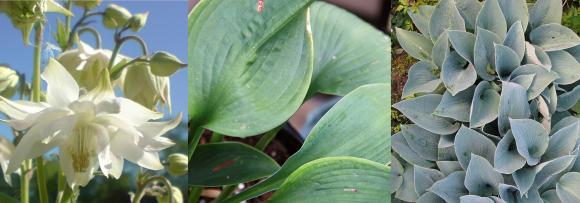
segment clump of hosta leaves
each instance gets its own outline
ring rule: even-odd
[[[397,29],[397,37],[401,45],[409,55],[420,60],[409,69],[409,78],[403,90],[403,101],[393,105],[415,124],[403,126],[401,132],[393,135],[392,142],[394,150],[392,192],[395,199],[411,202],[579,202],[580,161],[575,161],[580,153],[580,124],[578,102],[580,95],[580,39],[575,32],[561,25],[562,0],[539,0],[534,4],[528,4],[523,0],[441,0],[437,6],[421,6],[418,13],[408,12],[420,33]]]

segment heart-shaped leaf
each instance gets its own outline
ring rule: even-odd
[[[495,49],[494,44],[501,43],[501,39],[494,33],[490,31],[481,28],[477,28],[477,34],[476,38],[475,47],[474,58],[474,65],[476,69],[477,73],[482,79],[490,81],[494,79],[495,70],[493,68],[495,61]]]
[[[471,103],[470,116],[470,128],[480,127],[495,120],[498,116],[499,103],[500,99],[500,94],[493,88],[491,83],[486,81],[481,81],[477,86],[475,90],[473,98]]]
[[[576,122],[560,129],[552,135],[550,136],[549,141],[548,147],[546,153],[542,157],[542,161],[548,161],[563,156],[572,154],[572,152],[576,146],[577,139],[579,141],[580,129],[580,122]]]
[[[538,192],[538,190],[532,190],[525,196],[519,192],[518,188],[515,187],[511,185],[501,184],[499,186],[499,191],[501,199],[508,203],[526,202],[535,203],[542,203],[542,201]]]
[[[469,191],[465,188],[464,184],[465,176],[465,171],[460,171],[452,173],[443,179],[438,181],[434,183],[434,185],[427,190],[434,193],[449,203],[460,203],[460,197],[469,194]]]
[[[315,53],[314,70],[308,95],[312,95],[316,92],[321,92],[329,94],[344,95],[360,86],[375,83],[386,83],[390,82],[390,51],[391,43],[389,38],[385,34],[366,23],[354,15],[342,9],[330,4],[323,2],[315,2],[310,6],[311,22]],[[352,27],[356,24],[356,28]]]
[[[429,93],[435,91],[441,82],[441,80],[433,74],[436,68],[433,64],[425,61],[419,61],[411,67],[408,74],[408,78],[403,89],[402,97],[405,98],[417,93]]]
[[[455,4],[453,0],[441,0],[435,8],[432,14],[429,22],[429,26],[430,36],[432,41],[436,41],[441,34],[447,30],[456,30],[465,31],[465,23]]]
[[[544,202],[557,203],[562,203],[562,202],[558,196],[556,190],[554,189],[541,193],[541,197]]]
[[[530,17],[529,21],[532,28],[538,27],[544,24],[557,23],[561,23],[562,19],[562,12],[563,8],[562,1],[548,0],[538,0],[533,6],[530,10]]]
[[[552,71],[556,72],[559,78],[555,80],[555,83],[566,85],[574,83],[580,79],[580,62],[576,61],[574,57],[565,51],[554,51],[552,52],[548,52],[548,56],[549,56],[552,63]]]
[[[472,153],[469,165],[466,171],[465,185],[469,192],[469,194],[473,194],[482,196],[486,196],[497,195],[499,189],[498,187],[500,183],[503,183],[503,178],[501,174],[494,170],[493,166],[484,158]]]
[[[551,70],[552,64],[548,55],[543,49],[535,45],[530,44],[529,42],[525,42],[526,51],[524,60],[525,64],[535,64],[541,66],[547,70]]]
[[[464,122],[469,122],[470,114],[469,115],[472,104],[472,101],[475,89],[475,86],[471,86],[471,87],[465,90],[458,93],[457,95],[453,96],[447,90],[444,94],[441,102],[438,106],[434,113],[436,115],[443,117],[453,118],[453,119]]]
[[[393,107],[400,111],[408,118],[420,127],[436,134],[444,135],[451,134],[455,132],[459,129],[460,125],[459,123],[455,123],[449,119],[433,115],[433,113],[442,99],[442,95],[430,94],[402,101],[393,105]]]
[[[482,197],[475,195],[466,195],[461,197],[460,200],[461,203],[494,203],[494,201],[490,198],[486,197]]]
[[[580,191],[580,173],[576,172],[570,172],[561,177],[561,178],[556,187],[557,194],[564,203],[580,202],[580,194],[577,192]]]
[[[526,164],[526,159],[518,153],[516,144],[515,140],[511,131],[507,131],[509,132],[502,138],[498,144],[495,152],[494,161],[494,166],[495,170],[501,173],[506,174],[511,174],[520,169]]]
[[[189,185],[204,186],[217,186],[237,184],[255,180],[264,177],[269,176],[276,172],[280,167],[272,158],[260,151],[248,145],[236,142],[223,142],[219,143],[204,144],[197,146],[193,156],[189,163],[189,169],[188,180]]]
[[[455,0],[455,3],[458,10],[462,17],[465,21],[465,25],[467,30],[475,30],[476,26],[476,19],[481,9],[482,5],[482,3],[476,0]]]
[[[512,119],[511,116],[509,120],[511,127],[511,131],[514,137],[516,142],[517,150],[527,161],[528,165],[535,165],[539,162],[542,155],[546,152],[548,145],[549,139],[548,134],[542,125],[542,124],[530,119]]]
[[[449,54],[450,48],[449,40],[448,31],[441,33],[437,40],[436,40],[431,54],[433,63],[439,68],[443,67],[443,64],[446,57]]]
[[[495,149],[495,144],[485,136],[469,128],[462,126],[456,135],[455,140],[455,150],[458,160],[464,170],[468,169],[468,165],[470,164],[470,160],[473,154],[483,157],[493,164]]]
[[[531,114],[525,89],[521,86],[515,83],[507,82],[502,82],[502,90],[500,98],[499,110],[498,119],[498,124],[500,135],[505,135],[510,129],[510,118],[518,119],[529,118]],[[512,131],[517,140],[516,133]]]
[[[459,171],[463,171],[463,170],[459,162],[457,161],[438,161],[436,162],[437,166],[444,175],[447,176],[454,172]]]
[[[387,105],[391,102],[389,97],[390,86],[386,84],[375,84],[360,87],[345,96],[330,110],[323,116],[313,129],[305,141],[300,150],[288,159],[279,171],[265,180],[231,198],[224,202],[238,202],[255,197],[271,190],[277,189],[285,180],[288,176],[301,166],[311,161],[321,158],[339,156],[349,156],[367,159],[373,161],[383,164],[389,163],[390,157],[390,109]]]
[[[441,73],[441,77],[447,89],[452,95],[456,95],[460,92],[465,90],[474,84],[477,78],[477,74],[475,69],[473,65],[460,56],[457,52],[454,51],[449,53],[444,61]]]
[[[496,34],[500,39],[504,38],[507,31],[507,27],[505,18],[503,13],[497,0],[486,0],[483,4],[483,6],[476,20],[477,27],[485,29],[490,31]]]
[[[525,51],[525,38],[524,31],[525,31],[522,25],[521,21],[517,21],[512,25],[511,26],[502,44],[512,49],[518,56],[519,61],[522,61],[524,57]],[[513,2],[517,2],[518,0],[513,1]]]
[[[539,96],[551,83],[555,81],[557,77],[555,73],[549,71],[542,67],[538,65],[532,64],[527,64],[522,66],[521,66],[514,70],[509,78],[515,78],[522,75],[526,75],[535,74],[534,79],[531,84],[529,88],[527,88],[527,97],[529,101]]]
[[[499,0],[499,3],[502,10],[503,15],[504,14],[507,25],[507,27],[513,26],[516,22],[520,21],[523,26],[524,33],[527,27],[529,18],[527,17],[529,16],[528,12],[528,8],[525,0]]]
[[[448,34],[449,40],[457,53],[470,63],[474,64],[474,50],[476,38],[476,35],[473,34],[468,32],[452,30],[447,32],[449,33]]]
[[[433,46],[433,42],[422,35],[418,33],[398,28],[396,28],[396,33],[397,39],[404,50],[411,56],[417,59],[421,60],[430,61],[431,59],[431,54]]]
[[[397,157],[393,156],[391,164],[391,183],[390,192],[391,194],[398,190],[401,186],[403,181],[403,177],[404,169],[401,163],[398,159]]]
[[[265,132],[283,123],[298,109],[306,95],[312,73],[312,61],[313,54],[311,37],[307,30],[306,9],[312,0],[278,1],[265,4],[265,12],[247,12],[255,9],[255,1],[245,1],[225,0],[223,1],[202,1],[193,9],[188,18],[189,23],[188,42],[189,113],[191,129],[202,127],[223,134],[241,137],[251,136]]]
[[[392,149],[406,161],[414,165],[417,165],[425,167],[430,167],[434,166],[434,163],[427,160],[421,155],[412,149],[411,149],[404,136],[404,132],[399,132],[392,136]]]
[[[521,86],[525,89],[529,89],[532,84],[535,77],[535,74],[527,74],[525,75],[519,75],[515,77],[510,79],[510,83],[511,82],[515,83]]]
[[[495,47],[495,65],[496,71],[500,79],[504,81],[509,81],[510,77],[510,75],[514,70],[520,66],[520,62],[518,54],[515,51],[508,47],[500,44],[496,44]]]
[[[431,192],[426,192],[418,198],[417,203],[445,203],[445,201],[435,194]]]
[[[580,45],[580,37],[572,30],[566,27],[555,23],[542,25],[532,30],[529,36],[530,40],[533,44],[537,45],[542,48],[546,51],[554,51],[566,49],[579,45]]]
[[[351,202],[359,201],[364,202],[380,202],[390,198],[387,185],[390,185],[390,168],[385,165],[363,159],[350,157],[332,157],[319,159],[308,163],[299,168],[289,176],[279,190],[268,200],[273,203],[280,202],[336,202],[340,201]]]
[[[576,86],[572,91],[564,93],[558,96],[557,101],[557,111],[564,111],[568,110],[578,103],[577,102],[580,100],[580,86]]]

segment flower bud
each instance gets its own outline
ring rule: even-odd
[[[173,202],[170,202],[170,197],[168,194],[170,193],[168,193],[164,195],[157,196],[157,202],[160,203],[183,203],[184,199],[183,200],[183,195],[180,189],[176,187],[172,186],[171,191],[172,189],[172,192]]]
[[[75,0],[77,1],[73,1],[74,5],[78,6],[79,7],[87,9],[91,9],[96,7],[99,6],[102,0]]]
[[[147,18],[149,13],[147,12],[143,13],[141,13],[133,15],[130,19],[129,18],[128,25],[129,27],[132,31],[137,32],[142,29],[145,25],[147,21]]]
[[[137,62],[125,68],[125,72],[122,81],[123,93],[127,99],[128,98],[150,109],[155,110],[159,102],[167,105],[169,111],[171,111],[170,92],[170,87],[169,78],[157,76],[151,73],[151,69],[149,63]]]
[[[118,5],[114,4],[110,4],[105,10],[103,18],[103,22],[104,26],[111,29],[120,28],[124,26],[131,17],[132,15],[127,9]]]
[[[181,68],[182,68],[188,65],[183,63],[175,56],[171,54],[166,52],[160,51],[161,52],[156,52],[150,59],[150,64],[152,73],[158,76],[164,76],[166,77],[171,75]]]
[[[168,165],[166,168],[170,175],[175,176],[181,176],[187,174],[188,170],[188,157],[183,154],[176,153],[169,155],[167,159]]]
[[[17,72],[7,67],[0,66],[0,93],[3,97],[8,98],[12,97],[16,91],[18,85],[19,79]]]

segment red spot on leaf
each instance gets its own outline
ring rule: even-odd
[[[235,159],[230,159],[232,160],[229,160],[218,165],[212,169],[212,173],[213,171],[214,173],[219,171],[225,168],[227,168],[233,165],[236,161]]]

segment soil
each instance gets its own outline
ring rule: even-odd
[[[392,76],[391,85],[391,100],[393,104],[399,102],[401,98],[403,88],[407,80],[408,71],[413,64],[417,62],[417,60],[409,56],[406,52],[402,51],[401,47],[397,45],[393,47],[392,64],[392,69],[391,78]],[[392,134],[396,133],[400,131],[400,125],[409,123],[409,120],[402,115],[399,111],[394,108],[391,108],[391,130]]]

